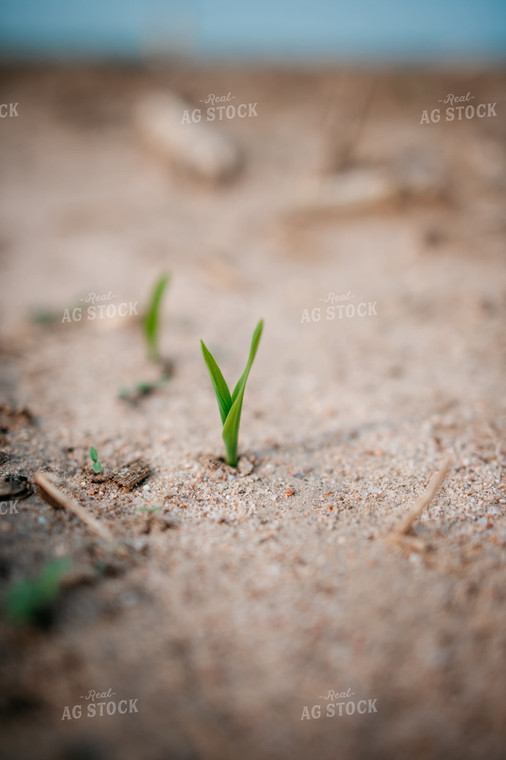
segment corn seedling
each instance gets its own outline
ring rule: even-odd
[[[51,618],[51,609],[60,591],[62,577],[67,571],[70,566],[70,560],[66,558],[61,558],[50,561],[46,564],[38,577],[21,581],[12,587],[5,597],[5,610],[7,618],[16,625],[41,624],[47,624]]]
[[[163,275],[157,282],[153,291],[150,303],[149,308],[143,320],[143,325],[150,358],[155,362],[159,362],[160,358],[158,344],[158,340],[160,325],[160,311],[162,299],[167,286],[169,282],[169,275]]]
[[[253,334],[249,356],[245,369],[231,394],[224,378],[214,358],[201,339],[201,346],[204,359],[208,368],[216,396],[223,425],[223,431],[222,436],[225,444],[227,464],[233,467],[237,466],[238,459],[237,452],[240,421],[245,387],[258,347],[263,328],[263,320],[260,320]]]
[[[143,398],[147,397],[167,383],[171,378],[169,374],[163,374],[161,378],[153,382],[141,382],[130,388],[121,388],[118,394],[119,399],[135,405]]]
[[[98,461],[98,455],[96,450],[93,446],[91,447],[90,448],[90,457],[93,463],[93,469],[96,474],[100,473],[102,468],[100,461]]]

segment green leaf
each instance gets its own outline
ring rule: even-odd
[[[222,435],[225,445],[227,453],[226,460],[227,464],[233,467],[237,465],[238,458],[237,453],[240,422],[244,392],[244,386],[242,391],[233,404],[225,422]]]
[[[238,382],[237,383],[232,395],[232,403],[235,401],[239,394],[244,388],[256,354],[263,329],[263,320],[260,320],[255,329],[252,339],[248,361],[245,369]]]
[[[57,594],[60,586],[60,582],[62,577],[69,568],[71,564],[69,557],[61,557],[53,560],[46,564],[40,577],[40,583],[39,587],[47,600],[53,600]]]
[[[71,564],[69,558],[59,558],[46,564],[39,576],[34,579],[21,581],[11,588],[5,598],[5,609],[7,617],[15,624],[27,624],[33,622],[36,618],[38,613],[53,602],[59,593],[61,579]]]
[[[151,358],[155,361],[159,359],[158,346],[159,319],[160,307],[164,292],[169,282],[169,275],[163,275],[157,282],[154,288],[148,311],[144,319],[144,329],[149,351]]]
[[[100,462],[98,461],[97,461],[93,463],[93,469],[97,474],[101,472],[102,467]]]
[[[227,453],[226,461],[229,465],[235,467],[238,459],[237,454],[238,439],[243,400],[246,384],[258,347],[263,328],[263,320],[260,320],[254,332],[252,339],[249,357],[246,367],[234,390],[232,397],[232,405],[225,421],[222,435],[225,445]]]
[[[208,368],[218,403],[222,422],[224,424],[231,406],[232,402],[229,389],[225,380],[214,358],[201,339],[201,347],[204,359]]]
[[[98,455],[96,450],[93,446],[91,447],[90,448],[90,457],[93,462],[97,462],[98,458]]]
[[[203,355],[209,370],[219,407],[223,426],[222,436],[225,444],[227,454],[226,460],[229,465],[235,467],[238,461],[237,452],[239,431],[243,400],[246,384],[257,351],[263,328],[263,320],[260,320],[253,333],[249,356],[245,369],[236,385],[232,396],[220,370],[216,362],[202,341],[201,344]]]
[[[156,387],[156,383],[143,382],[139,382],[135,387],[135,391],[136,391],[142,394],[147,394],[153,391]]]

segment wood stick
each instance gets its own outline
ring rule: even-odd
[[[387,539],[389,542],[394,543],[402,549],[406,555],[408,555],[413,552],[424,553],[428,550],[428,544],[421,540],[411,536],[395,533],[388,536]]]
[[[446,477],[450,464],[450,458],[447,458],[440,470],[433,476],[425,492],[414,507],[406,516],[398,529],[395,533],[400,536],[406,536],[411,532],[414,522],[420,517],[427,506],[431,503]]]
[[[38,487],[41,498],[54,508],[59,509],[66,509],[71,512],[112,548],[115,554],[122,557],[128,556],[126,549],[118,544],[115,538],[108,528],[91,515],[86,509],[73,499],[65,494],[56,487],[50,475],[47,473],[37,472],[34,477],[34,481]]]
[[[141,458],[133,460],[120,468],[113,473],[113,478],[118,485],[127,489],[127,490],[131,490],[138,485],[151,474],[151,467]]]

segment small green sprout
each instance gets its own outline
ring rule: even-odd
[[[246,383],[256,354],[263,328],[263,320],[260,320],[253,334],[249,357],[244,371],[231,394],[222,374],[214,358],[201,340],[202,352],[211,377],[217,400],[223,425],[223,431],[222,435],[226,449],[226,463],[233,467],[237,466],[238,459],[237,452],[239,430],[242,406]]]
[[[161,378],[153,382],[141,382],[130,388],[121,388],[117,396],[122,400],[130,403],[133,405],[137,404],[139,401],[165,385],[171,378],[169,374],[163,374]]]
[[[90,457],[93,463],[93,469],[97,474],[101,472],[102,466],[100,462],[99,460],[98,462],[98,455],[96,450],[93,446],[91,447],[90,448]]]
[[[35,307],[30,309],[28,315],[29,319],[32,323],[42,327],[53,325],[61,321],[61,315],[59,311],[53,310],[43,307]]]
[[[161,302],[166,288],[169,282],[169,275],[163,275],[157,282],[154,288],[149,308],[143,320],[144,331],[148,347],[148,352],[151,359],[155,362],[160,362],[160,357],[158,343],[158,338],[160,322],[160,312]]]
[[[6,595],[5,604],[5,610],[7,618],[16,625],[47,624],[51,618],[52,606],[58,596],[60,590],[62,577],[67,571],[71,564],[69,558],[58,558],[47,563],[36,578],[23,580],[12,587]]]

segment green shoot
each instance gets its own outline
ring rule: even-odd
[[[160,359],[158,344],[158,339],[160,323],[160,312],[161,302],[166,288],[169,282],[169,275],[163,275],[157,282],[154,288],[149,308],[143,320],[144,331],[148,347],[148,351],[150,358],[157,363]]]
[[[90,448],[90,457],[93,463],[93,469],[97,474],[101,472],[102,466],[100,462],[99,460],[98,462],[98,455],[96,450],[93,446],[91,447]]]
[[[217,400],[223,426],[222,436],[225,444],[226,452],[226,463],[233,467],[237,466],[238,458],[237,453],[239,429],[243,400],[246,384],[258,347],[263,328],[263,320],[260,320],[254,331],[248,360],[244,371],[231,394],[224,378],[214,358],[201,339],[201,345],[203,356],[209,371]]]
[[[61,579],[70,566],[70,560],[66,558],[59,558],[46,563],[39,576],[34,579],[21,581],[12,587],[7,594],[5,601],[5,609],[8,620],[17,625],[24,625],[47,622],[47,616],[60,591]]]
[[[61,316],[59,311],[43,307],[34,307],[29,310],[29,318],[31,322],[42,327],[53,325],[61,321]]]
[[[151,394],[158,389],[162,387],[171,379],[171,375],[165,374],[159,379],[153,382],[141,382],[130,388],[121,388],[117,396],[122,400],[128,402],[134,405],[143,398]]]

